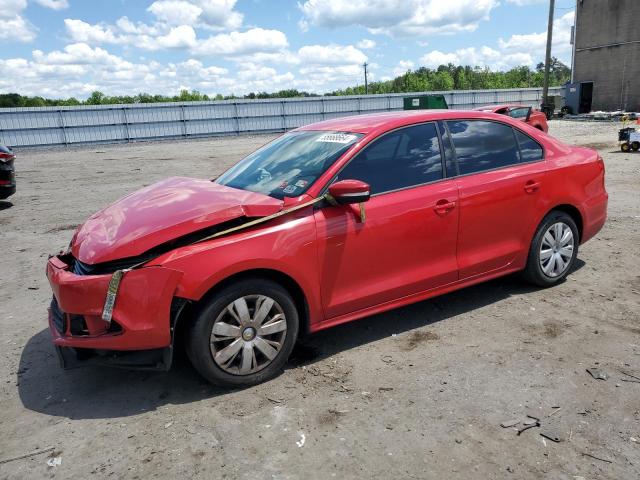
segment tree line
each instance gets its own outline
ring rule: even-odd
[[[415,70],[411,70],[391,80],[370,82],[368,86],[368,94],[376,94],[457,90],[496,89],[535,87],[542,87],[544,66],[541,62],[534,70],[526,66],[516,67],[506,71],[492,71],[487,68],[464,66],[442,65],[435,69],[421,67]],[[24,96],[17,93],[0,94],[0,108],[18,107],[66,106],[174,102],[203,101],[237,99],[258,99],[304,97],[316,97],[321,95],[294,89],[287,89],[271,93],[263,92],[252,92],[242,96],[218,94],[211,96],[196,91],[183,90],[176,96],[154,95],[146,93],[121,96],[109,96],[99,91],[94,91],[85,101],[72,97],[65,99],[50,99],[37,96]],[[550,86],[560,86],[570,80],[570,69],[555,57],[551,60],[550,77]],[[358,85],[323,94],[327,96],[356,95],[365,94],[365,85]]]

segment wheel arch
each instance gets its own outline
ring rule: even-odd
[[[574,221],[578,229],[579,241],[583,238],[584,221],[582,214],[578,208],[574,205],[565,203],[566,204],[560,204],[556,206],[549,210],[545,216],[554,211],[561,211],[569,215]]]
[[[285,288],[291,295],[293,299],[300,316],[300,334],[303,335],[309,333],[310,323],[310,309],[308,300],[302,287],[293,277],[279,270],[268,268],[254,268],[234,273],[222,279],[210,287],[200,299],[191,302],[186,318],[188,323],[196,312],[221,290],[232,284],[249,278],[270,280]]]

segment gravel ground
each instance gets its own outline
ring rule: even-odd
[[[317,334],[300,345],[285,372],[271,382],[242,391],[225,391],[211,386],[196,375],[182,356],[169,373],[146,373],[118,370],[82,369],[64,372],[59,367],[46,327],[46,309],[51,294],[43,271],[48,254],[66,246],[75,226],[96,210],[131,191],[170,175],[213,176],[271,137],[263,136],[25,151],[18,151],[18,192],[0,213],[1,280],[0,287],[0,461],[52,446],[53,451],[0,464],[0,478],[302,478],[478,478],[631,479],[640,478],[640,385],[619,370],[640,376],[640,154],[618,152],[616,124],[551,121],[550,132],[565,141],[597,148],[606,161],[610,206],[608,223],[598,236],[582,247],[576,269],[563,284],[547,290],[534,289],[510,276]],[[518,435],[514,429],[499,427],[504,420],[525,418],[527,414],[542,418],[542,428],[533,428]],[[608,381],[593,380],[584,369],[595,366],[609,373]],[[560,444],[541,437],[543,431],[561,436]]]

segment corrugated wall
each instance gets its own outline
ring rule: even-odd
[[[283,131],[326,119],[357,114],[398,110],[403,109],[403,98],[421,93],[380,95],[225,101],[60,107],[0,109],[0,143],[13,147],[30,146],[64,145],[88,143],[113,143],[168,138],[179,138]],[[533,106],[540,105],[541,89],[537,88],[522,89],[433,92],[424,92],[430,94],[444,94],[450,108],[457,109],[468,109],[484,105],[504,103],[520,103]],[[550,95],[562,95],[562,88],[550,88]]]

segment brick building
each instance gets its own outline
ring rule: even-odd
[[[599,110],[612,111],[617,110],[640,111],[640,0],[576,0],[576,18],[573,51],[573,82],[582,84],[581,110],[586,110],[591,95],[590,110]]]

